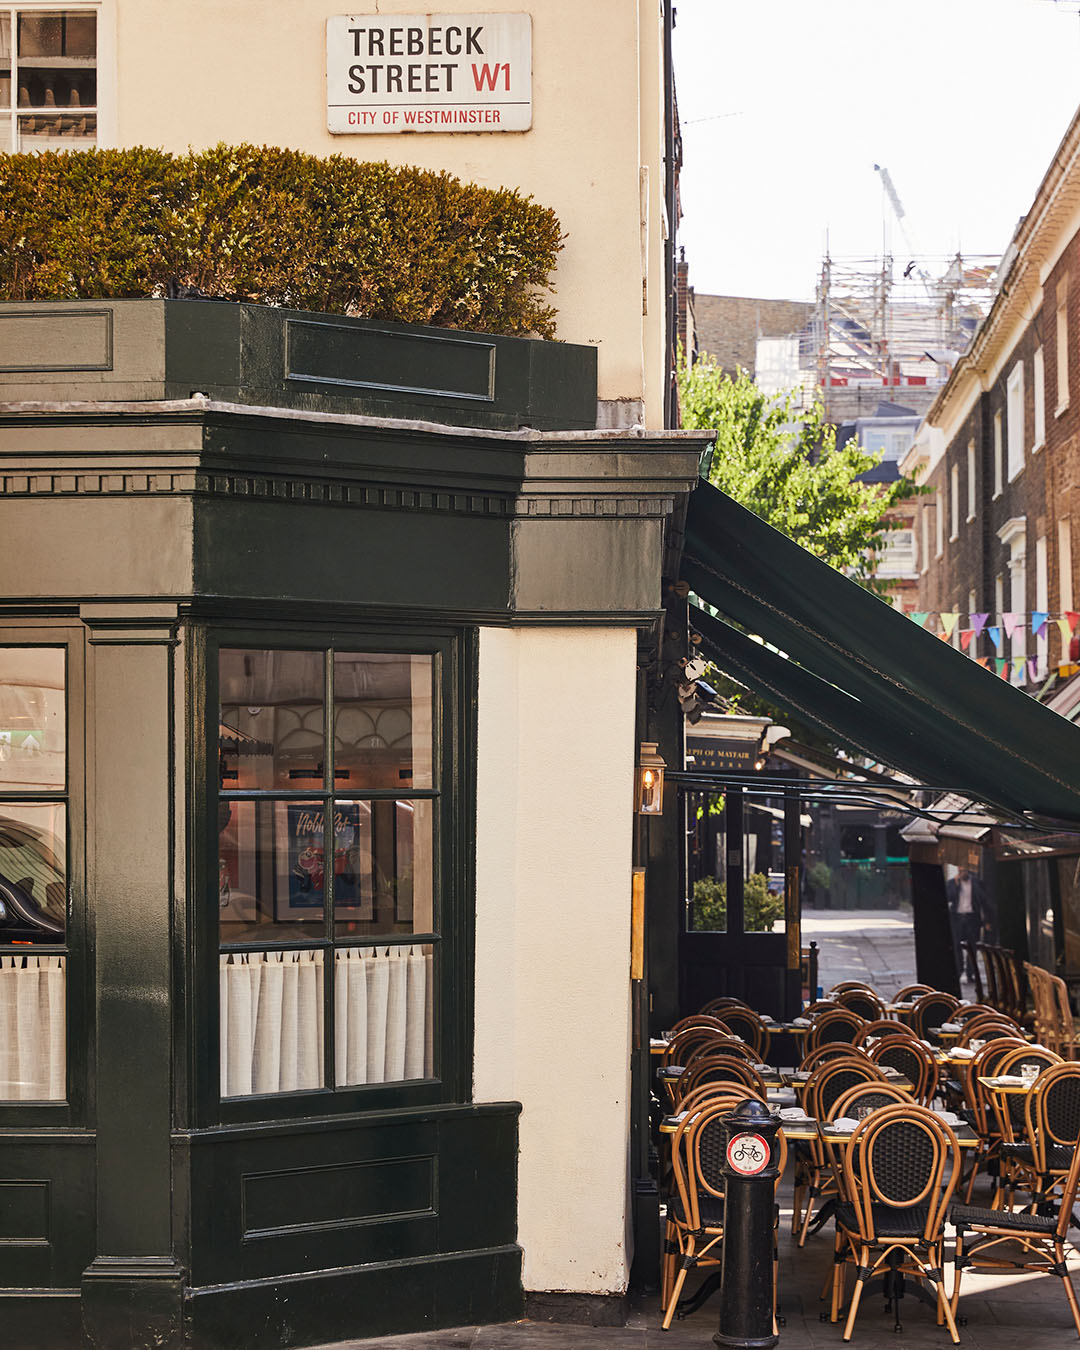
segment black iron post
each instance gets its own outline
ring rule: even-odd
[[[779,1339],[774,1327],[774,1187],[778,1172],[777,1134],[780,1119],[759,1102],[747,1099],[723,1119],[726,1136],[724,1167],[725,1179],[724,1238],[722,1256],[722,1300],[719,1329],[712,1339],[722,1350],[774,1347]]]

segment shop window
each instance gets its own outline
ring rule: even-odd
[[[66,1001],[68,905],[68,777],[66,725],[66,661],[63,647],[0,646],[0,1102],[64,1101],[66,1094]]]
[[[435,739],[439,658],[432,654],[372,652],[333,647],[299,650],[228,647],[219,652],[218,908],[220,941],[220,1090],[223,1098],[356,1087],[430,1078],[435,1074],[434,1003],[441,939],[435,865],[444,801]]]
[[[81,150],[97,144],[98,86],[97,11],[85,8],[41,8],[29,4],[12,6],[0,4],[0,151]]]

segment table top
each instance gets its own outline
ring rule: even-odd
[[[1037,1079],[1027,1080],[1018,1075],[1003,1075],[985,1076],[979,1075],[978,1082],[992,1091],[1006,1095],[1023,1095],[1039,1085]]]

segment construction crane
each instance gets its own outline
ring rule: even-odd
[[[918,259],[923,256],[913,233],[905,223],[906,213],[887,167],[875,163],[873,167],[880,177],[883,191],[891,207],[909,252],[910,259],[903,275],[906,280],[913,275],[918,276],[930,294],[930,277],[919,264]]]

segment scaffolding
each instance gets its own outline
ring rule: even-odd
[[[829,420],[840,421],[867,414],[883,399],[924,412],[960,357],[967,350],[997,291],[999,257],[956,254],[950,257],[916,257],[899,266],[890,254],[878,259],[824,259],[816,291],[815,310],[799,338],[799,363],[805,400],[820,397]]]

